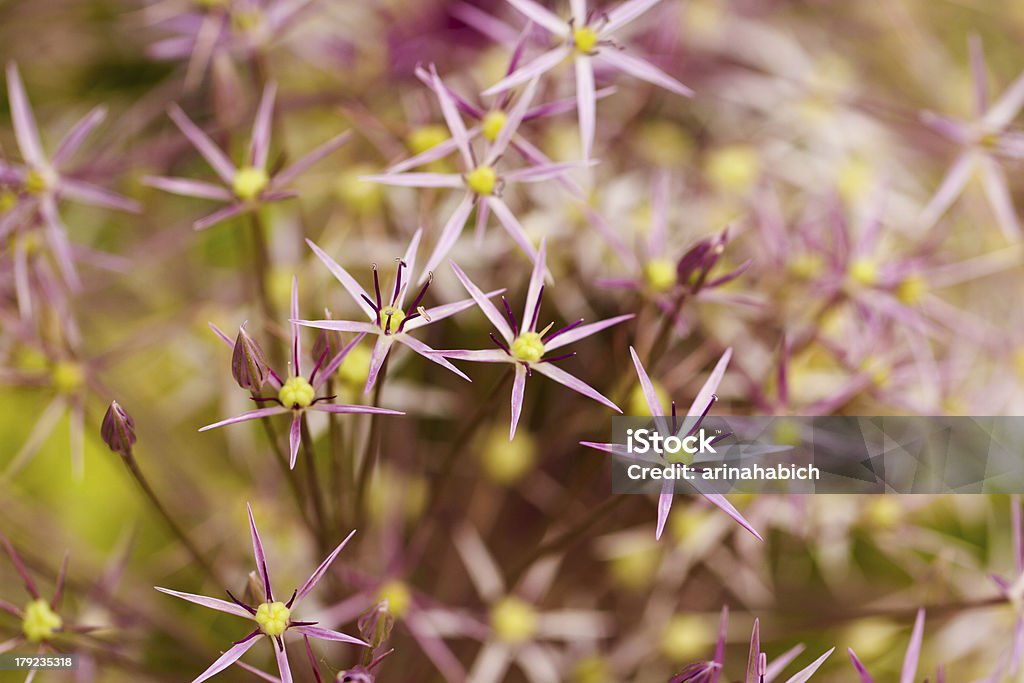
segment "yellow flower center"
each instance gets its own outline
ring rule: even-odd
[[[889,384],[891,377],[891,369],[880,359],[873,356],[869,356],[861,363],[860,370],[864,373],[869,376],[872,382],[876,387],[883,388]]]
[[[6,213],[8,211],[14,206],[17,200],[17,195],[11,190],[5,188],[0,190],[0,214]]]
[[[288,379],[279,391],[278,398],[283,405],[287,408],[305,408],[311,405],[315,396],[315,391],[311,384],[304,378],[300,376],[293,376]]]
[[[394,306],[384,306],[380,312],[380,326],[387,334],[396,333],[399,327],[406,317],[404,312],[400,309]]]
[[[797,255],[789,261],[787,266],[788,270],[793,276],[803,279],[813,279],[821,275],[825,268],[825,264],[820,255],[812,253],[803,253]]]
[[[55,183],[57,179],[56,173],[49,169],[30,169],[25,176],[24,185],[25,191],[31,194],[42,194],[51,188]]]
[[[646,263],[643,269],[644,278],[648,286],[653,290],[657,292],[665,292],[672,288],[677,282],[677,273],[675,264],[667,259],[655,259]]]
[[[59,361],[53,367],[51,371],[51,380],[54,387],[59,393],[70,394],[76,392],[83,385],[85,377],[81,365],[72,361]]]
[[[585,54],[591,54],[597,46],[599,39],[598,33],[590,27],[584,26],[573,31],[572,38],[573,45],[578,52]]]
[[[517,431],[514,439],[510,441],[508,437],[508,430],[500,427],[493,430],[485,437],[480,453],[482,467],[490,480],[500,485],[510,485],[515,483],[528,473],[536,460],[537,444],[533,438],[522,430]]]
[[[526,362],[537,362],[544,356],[545,348],[540,334],[536,332],[524,332],[517,337],[513,342],[511,346],[512,355],[518,360]]]
[[[574,683],[612,683],[615,679],[613,671],[611,666],[606,659],[598,655],[593,655],[584,658],[575,663],[572,669],[571,681]]]
[[[488,141],[493,142],[496,140],[507,121],[507,115],[501,111],[495,110],[487,113],[484,117],[482,123],[482,132],[484,136]]]
[[[713,633],[706,621],[699,616],[691,614],[687,615],[675,615],[666,626],[661,639],[660,648],[663,655],[672,662],[680,663],[691,660],[701,655],[708,644],[713,642]]]
[[[407,144],[410,150],[414,154],[418,154],[426,151],[447,140],[449,136],[447,130],[443,126],[437,125],[429,125],[416,128],[408,135]]]
[[[259,197],[262,192],[267,186],[269,182],[269,177],[264,169],[249,166],[238,169],[235,174],[232,184],[232,189],[236,196],[244,201],[252,201]]]
[[[872,261],[865,259],[858,259],[851,264],[849,270],[849,277],[854,284],[867,287],[877,284],[880,275],[878,265]]]
[[[918,304],[927,293],[928,289],[928,284],[924,277],[918,274],[912,274],[903,279],[899,284],[896,292],[897,296],[902,303],[909,305]]]
[[[377,601],[387,601],[388,605],[388,610],[396,617],[401,618],[407,613],[412,601],[412,595],[410,590],[404,582],[397,580],[393,580],[384,584],[379,590],[377,596]]]
[[[63,621],[59,615],[55,613],[47,602],[41,599],[35,599],[25,607],[22,628],[24,634],[30,643],[37,643],[48,640],[54,636],[62,627]]]
[[[728,191],[743,192],[750,189],[757,180],[761,170],[761,161],[758,151],[752,147],[745,145],[738,144],[720,147],[712,151],[707,160],[705,170],[708,179],[719,191]]]
[[[355,346],[342,361],[338,368],[337,373],[340,380],[345,383],[356,386],[362,386],[366,381],[368,377],[371,357],[371,352],[362,346]]]
[[[232,12],[232,22],[235,29],[241,32],[247,32],[255,29],[262,25],[263,21],[263,16],[261,12],[256,9],[250,8],[240,11],[236,10]]]
[[[498,639],[509,644],[516,644],[524,642],[532,638],[536,631],[538,618],[535,609],[523,600],[513,596],[509,596],[500,600],[492,607],[490,615],[491,625]]]
[[[480,195],[489,195],[493,193],[497,180],[497,176],[493,168],[485,165],[480,165],[465,175],[465,183],[472,191]]]
[[[263,634],[274,637],[282,635],[289,626],[290,610],[283,602],[260,603],[254,618]]]

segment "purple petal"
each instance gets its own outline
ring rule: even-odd
[[[346,345],[317,373],[316,380],[313,384],[315,389],[317,389],[329,380],[355,346],[366,336],[366,332],[360,332]],[[370,325],[367,323],[360,323],[366,325]]]
[[[369,298],[369,296],[350,274],[314,243],[307,239],[306,243],[348,292],[353,299],[368,316],[372,320],[376,319],[376,314],[363,297]]]
[[[614,403],[581,380],[551,363],[535,363],[530,365],[532,370],[538,372],[575,391],[603,404],[617,412],[623,412]]]
[[[974,89],[975,109],[976,118],[982,118],[989,107],[988,77],[986,64],[980,35],[972,34],[968,39],[969,55]]]
[[[467,193],[455,210],[442,230],[434,249],[424,268],[425,272],[436,270],[441,261],[449,252],[459,237],[472,210],[473,204],[473,196]]]
[[[81,283],[74,262],[70,245],[67,238],[66,229],[62,222],[54,200],[51,196],[43,196],[39,207],[44,219],[46,231],[46,235],[63,277],[65,281],[72,290],[80,289]]]
[[[693,96],[693,91],[689,88],[648,62],[642,59],[618,50],[602,50],[598,55],[599,59],[611,66],[630,75],[683,96],[689,97]]]
[[[321,412],[337,414],[371,414],[394,415],[405,415],[404,411],[361,405],[338,404],[326,403],[320,403],[311,407],[310,410]]]
[[[459,301],[426,309],[426,315],[414,319],[404,326],[405,331],[409,332],[434,322],[436,322],[473,307],[476,302],[472,298]],[[486,297],[493,297],[505,291],[504,289],[489,292],[483,295]]]
[[[806,683],[811,677],[830,655],[834,652],[835,648],[833,647],[818,658],[807,667],[788,679],[787,683]]]
[[[919,220],[923,229],[927,230],[935,224],[961,194],[969,181],[973,172],[975,160],[973,152],[967,151],[959,156],[947,172],[938,189],[921,213]]]
[[[600,331],[635,317],[635,314],[627,314],[577,327],[553,339],[548,343],[545,344],[545,351],[552,350],[562,347],[590,336]]]
[[[852,648],[848,648],[848,654],[854,667],[858,673],[861,683],[874,683],[872,678],[855,654]]]
[[[539,298],[543,287],[546,274],[546,240],[542,240],[538,251],[534,261],[534,265],[529,283],[523,316],[522,325],[525,331],[533,331],[532,328],[528,330],[527,329],[533,319],[535,310],[539,304]]]
[[[251,506],[247,502],[247,509],[251,538],[256,566],[259,573],[262,579],[266,599],[273,602],[273,594],[264,550],[260,536],[253,517]]]
[[[488,196],[486,202],[501,224],[523,252],[529,255],[531,259],[535,259],[537,253],[527,233],[509,207],[500,199],[494,196]]]
[[[210,597],[172,590],[160,587],[154,587],[157,591],[169,595],[212,609],[248,619],[252,619],[252,615],[242,607],[234,603]]]
[[[142,206],[138,202],[106,189],[83,181],[63,178],[60,182],[59,187],[60,194],[81,203],[135,213],[141,212]]]
[[[298,590],[293,604],[296,604],[302,600],[312,591],[334,561],[336,557],[354,535],[357,531],[353,530],[339,544],[316,569],[302,585]]]
[[[489,166],[494,164],[505,152],[512,138],[516,133],[536,92],[539,78],[534,78],[528,82],[527,86],[518,99],[515,105],[510,112],[495,141],[489,147],[484,164]]]
[[[148,176],[142,179],[143,184],[175,194],[222,201],[234,201],[234,195],[227,189],[221,186],[206,182],[183,178],[161,177]]]
[[[315,626],[301,626],[293,628],[298,632],[308,636],[324,640],[341,642],[369,647],[369,643],[349,635],[328,629]]]
[[[400,162],[392,166],[387,169],[387,174],[398,174],[410,169],[425,165],[446,157],[458,149],[458,145],[453,138],[450,138],[437,144],[423,152]],[[472,137],[473,133],[472,131],[468,134]]]
[[[442,366],[467,381],[471,381],[469,377],[439,354],[433,349],[427,345],[407,335],[403,335],[397,340],[401,343],[407,346],[420,355]]]
[[[656,534],[656,540],[660,540],[673,502],[673,483],[667,479],[662,486],[662,492],[659,496],[658,503]]]
[[[511,400],[511,420],[509,440],[513,440],[520,417],[523,404],[527,373],[527,369],[523,364],[517,363],[515,367],[515,375],[512,389]]]
[[[277,88],[275,83],[269,82],[265,87],[259,104],[253,127],[250,145],[250,163],[254,168],[261,169],[265,168],[269,150],[273,115],[273,111]]]
[[[765,671],[764,683],[772,683],[791,662],[804,651],[805,647],[803,644],[798,644],[772,660],[768,664]]]
[[[378,336],[371,354],[367,381],[364,390],[364,394],[368,394],[374,385],[381,368],[390,350],[395,337],[382,334]]]
[[[587,4],[586,0],[570,0],[570,11],[573,22],[578,26],[582,26],[586,25],[587,19]]]
[[[621,28],[642,15],[661,0],[627,0],[608,12],[606,22],[602,28],[602,33],[609,34]]]
[[[726,499],[724,495],[708,491],[702,490],[699,480],[695,480],[692,484],[707,500],[727,514],[759,540],[763,541],[763,538],[732,504]]]
[[[697,417],[703,414],[704,410],[711,401],[713,396],[716,392],[726,370],[732,354],[732,349],[728,348],[719,360],[695,398],[687,413],[687,417]],[[684,428],[689,429],[685,424]]]
[[[292,371],[295,376],[301,375],[300,361],[301,355],[301,341],[299,319],[298,288],[297,276],[293,276],[290,303],[290,312],[292,364]]]
[[[258,641],[263,637],[258,636],[239,643],[228,650],[219,658],[205,671],[191,683],[200,683],[210,678],[224,670],[233,664]]]
[[[979,157],[982,185],[989,203],[1000,227],[1005,237],[1015,243],[1021,237],[1021,229],[1017,216],[1007,178],[1001,166],[992,156],[986,154]]]
[[[322,159],[341,147],[351,138],[352,132],[347,131],[338,135],[317,147],[284,169],[273,177],[269,185],[269,189],[277,189],[285,187],[295,179]]]
[[[173,104],[168,114],[183,133],[206,160],[223,182],[229,185],[232,183],[236,169],[229,159],[213,141],[191,121],[181,108]]]
[[[39,132],[16,64],[12,61],[7,64],[6,72],[8,84],[8,92],[11,115],[17,143],[24,160],[33,166],[44,166],[46,161],[40,141]]]
[[[1005,128],[1017,115],[1024,104],[1024,73],[1022,73],[1000,97],[986,113],[981,122],[986,128],[995,129]]]
[[[282,645],[281,647],[274,646],[276,659],[282,683],[292,683],[293,679],[288,660],[286,648]]]
[[[278,414],[289,412],[288,409],[278,406],[265,408],[249,411],[240,415],[233,417],[202,427],[198,431],[207,431],[216,428],[246,421],[258,419]]]
[[[514,362],[509,355],[499,349],[485,349],[481,350],[435,350],[434,353],[449,358],[479,362]]]
[[[659,417],[664,415],[663,407],[650,379],[633,347],[630,345],[630,352],[640,383],[644,397],[652,416]]]
[[[476,165],[470,148],[468,135],[463,120],[449,94],[448,90],[439,77],[435,68],[431,65],[431,75],[433,83],[433,89],[439,101],[443,116],[468,170]]]
[[[580,55],[575,58],[576,88],[578,116],[584,161],[591,158],[595,134],[596,118],[596,107],[593,65],[589,56]]]
[[[481,94],[489,96],[505,91],[530,80],[550,70],[559,64],[572,53],[572,49],[566,45],[561,45],[541,55],[487,89]]]
[[[914,683],[917,671],[920,652],[922,646],[923,632],[925,617],[925,611],[923,608],[918,610],[913,629],[910,642],[907,648],[901,672],[900,683]]]
[[[588,165],[578,162],[562,162],[531,166],[516,170],[503,175],[503,179],[508,183],[540,182],[560,177],[569,172]]]
[[[289,434],[289,446],[290,450],[289,457],[289,468],[294,469],[296,463],[301,437],[301,423],[302,415],[301,411],[294,411]]]
[[[89,134],[103,121],[106,115],[106,108],[98,105],[74,125],[61,141],[53,156],[53,164],[58,167],[67,162],[80,147]]]
[[[511,344],[514,336],[512,330],[502,314],[496,307],[453,261],[451,266],[457,277],[477,305],[502,336],[507,343]]]
[[[541,26],[551,33],[559,37],[567,37],[569,32],[569,27],[567,23],[549,10],[532,0],[508,0],[509,4],[524,15],[531,21]]]
[[[415,172],[412,173],[380,174],[376,175],[360,176],[359,180],[403,187],[416,187],[427,188],[434,187],[458,189],[465,187],[461,175],[448,173]]]
[[[356,332],[364,334],[373,333],[380,333],[382,330],[375,323],[351,321],[327,319],[323,320],[300,320],[295,321],[300,325],[313,328],[346,332]]]
[[[422,228],[418,228],[414,234],[402,259],[408,273],[405,284],[399,292],[394,304],[401,309],[404,306],[405,296],[412,278],[412,274],[415,270],[416,260],[422,235]],[[393,284],[397,284],[398,273],[396,270],[395,281]]]
[[[246,205],[241,203],[235,203],[219,210],[195,221],[192,226],[194,230],[201,231],[209,228],[219,223],[241,214],[247,210]]]

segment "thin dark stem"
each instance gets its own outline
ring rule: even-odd
[[[313,506],[319,532],[318,539],[322,551],[325,549],[329,528],[328,518],[325,512],[324,503],[316,469],[315,459],[316,457],[312,437],[309,431],[305,415],[300,418],[301,440],[304,459],[304,465],[307,475],[307,482],[308,492],[313,502]]]
[[[267,330],[278,319],[267,289],[266,280],[270,267],[269,255],[264,226],[258,210],[254,210],[249,213],[253,254],[252,263],[252,271],[256,297],[264,319],[264,329]]]

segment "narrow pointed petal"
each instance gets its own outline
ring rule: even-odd
[[[1003,129],[1016,117],[1024,103],[1024,73],[1022,73],[1000,97],[986,113],[981,122],[989,129]]]
[[[36,585],[24,565],[21,559],[6,536],[0,533],[0,544],[2,544],[16,571],[23,583],[26,590],[33,599],[39,600],[41,597]]]
[[[651,381],[640,360],[634,348],[630,346],[630,352],[640,383],[641,388],[651,416],[659,417],[664,415],[664,409]]]
[[[607,21],[602,28],[602,33],[609,34],[616,31],[639,17],[645,13],[661,0],[628,0],[607,12]]]
[[[533,0],[507,0],[509,4],[524,15],[531,21],[541,26],[554,35],[560,37],[568,37],[569,29],[567,22]]]
[[[484,165],[493,165],[505,152],[512,138],[516,133],[535,95],[537,89],[539,78],[534,78],[529,82],[512,109],[493,144],[489,147],[487,155]]]
[[[301,586],[297,592],[294,604],[301,602],[314,588],[327,571],[338,555],[341,551],[355,534],[355,529],[349,533],[329,555],[325,559]]]
[[[513,440],[521,414],[524,398],[527,369],[524,365],[517,363],[515,367],[515,375],[512,389],[511,400],[511,422],[509,440]]]
[[[478,595],[486,602],[496,599],[505,593],[506,589],[505,583],[500,570],[494,559],[486,547],[478,532],[470,526],[464,525],[455,530],[453,537],[453,541],[467,571],[469,577]]]
[[[701,490],[704,488],[698,484],[694,484],[694,487],[711,503],[720,509],[753,535],[759,540],[763,541],[763,538],[743,516],[727,499],[724,495],[711,491]]]
[[[328,629],[315,626],[300,626],[294,628],[294,630],[305,635],[323,640],[335,641],[364,646],[369,646],[369,644],[361,639]]]
[[[527,233],[514,214],[502,200],[490,195],[487,199],[488,206],[498,219],[501,224],[523,252],[529,255],[531,259],[535,259],[537,253]]]
[[[424,268],[424,272],[435,271],[443,258],[449,253],[461,234],[473,206],[473,196],[467,193],[455,210],[442,230],[434,249]]]
[[[502,350],[498,349],[485,349],[481,350],[435,350],[434,353],[448,358],[478,362],[495,362],[499,363],[510,362],[515,362],[511,357]]]
[[[531,365],[532,370],[540,373],[563,385],[620,413],[623,412],[612,401],[601,394],[583,381],[558,367],[550,363],[536,363]]]
[[[446,87],[439,77],[435,68],[431,66],[431,76],[433,84],[433,89],[438,99],[447,126],[459,150],[467,169],[471,169],[476,165],[470,148],[468,134],[460,114]]]
[[[254,123],[250,144],[250,163],[254,168],[261,169],[265,168],[269,150],[274,103],[276,96],[277,88],[276,83],[269,82],[264,89],[258,108]]]
[[[465,186],[462,178],[459,174],[423,172],[410,172],[408,173],[383,174],[360,176],[360,181],[371,182],[401,187],[440,188],[448,188],[457,189]]]
[[[369,394],[375,383],[382,366],[391,348],[394,338],[395,337],[382,334],[378,336],[371,354],[367,381],[364,390],[364,394]]]
[[[227,189],[221,186],[210,183],[183,178],[151,176],[142,179],[142,184],[175,194],[229,202],[234,200],[234,195]]]
[[[59,167],[71,159],[75,152],[80,148],[84,141],[91,133],[105,118],[107,112],[105,107],[97,106],[76,123],[61,141],[52,158],[54,166]]]
[[[973,153],[968,151],[961,154],[951,166],[936,192],[923,210],[919,219],[923,230],[928,230],[937,222],[964,190],[974,169],[975,161]]]
[[[511,344],[514,337],[513,332],[504,316],[496,307],[456,264],[452,261],[451,266],[456,276],[481,310],[507,343]]]
[[[273,177],[270,182],[269,189],[274,190],[286,187],[296,178],[321,160],[347,143],[352,136],[352,131],[345,131],[315,148],[284,169]]]
[[[315,381],[313,383],[314,388],[318,389],[331,378],[351,351],[365,338],[367,332],[359,332],[353,339],[335,354],[327,364],[317,373]],[[366,323],[359,323],[362,325],[369,325]]]
[[[925,611],[923,608],[918,610],[910,641],[907,648],[901,672],[899,683],[913,683],[916,677],[918,666],[918,662],[922,645],[924,624],[925,620]]]
[[[196,126],[180,107],[173,104],[169,111],[169,115],[182,132],[206,160],[225,184],[230,185],[233,181],[236,170],[234,166],[221,149],[200,129]]]
[[[59,186],[59,194],[78,202],[94,206],[136,213],[142,211],[142,206],[136,201],[114,192],[90,183],[78,180],[68,179],[61,179]]]
[[[807,667],[788,679],[787,683],[806,683],[811,677],[830,655],[834,652],[835,648],[833,647],[818,658]]]
[[[278,647],[275,645],[274,649],[281,680],[282,683],[293,683],[293,680],[287,655],[286,646]]]
[[[690,97],[694,94],[692,90],[647,61],[619,50],[602,50],[597,57],[614,68],[619,70],[639,79],[660,87],[682,96]]]
[[[720,617],[720,621],[713,662],[717,666],[712,670],[708,683],[718,683],[724,663],[725,649],[728,633],[728,622],[729,610],[727,605],[723,605]]]
[[[803,652],[806,647],[802,644],[798,644],[772,660],[768,664],[765,671],[764,683],[772,683],[790,663],[795,660],[797,656]]]
[[[70,244],[67,237],[67,231],[61,219],[54,200],[52,196],[44,196],[39,207],[45,223],[46,236],[63,278],[70,288],[75,291],[81,287],[81,282],[75,266]]]
[[[196,231],[201,231],[241,214],[247,210],[246,205],[239,203],[235,203],[219,210],[193,222],[192,228]]]
[[[347,271],[336,262],[325,252],[313,242],[307,239],[306,243],[334,276],[342,285],[357,304],[371,320],[375,320],[376,314],[363,297],[370,298],[366,292]]]
[[[716,392],[721,381],[724,376],[732,354],[732,349],[728,348],[716,364],[705,383],[701,388],[687,412],[687,417],[696,417],[702,414]]]
[[[458,150],[458,145],[454,138],[450,138],[421,153],[397,163],[387,169],[387,174],[396,174],[434,162],[443,158]],[[468,133],[472,137],[473,132]]]
[[[155,587],[156,591],[175,597],[212,609],[248,619],[252,619],[252,615],[242,607],[234,603],[210,597],[172,590],[160,587]]]
[[[404,333],[397,341],[405,345],[420,355],[447,369],[467,381],[471,381],[469,377],[430,347],[422,342]]]
[[[6,72],[10,110],[17,144],[25,161],[34,166],[45,166],[46,160],[40,140],[39,131],[16,64],[12,61],[7,64]]]
[[[340,404],[320,403],[308,409],[315,411],[336,414],[370,414],[393,415],[404,415],[406,414],[402,411],[371,406]]]
[[[977,34],[973,34],[968,37],[969,54],[973,83],[975,116],[979,119],[983,117],[989,106],[988,73],[981,38]]]
[[[409,332],[446,318],[473,307],[476,303],[472,298],[462,300],[425,309],[426,315],[414,319],[404,326],[405,331]],[[485,293],[484,296],[490,298],[502,293],[506,290],[501,289]]]
[[[635,318],[634,314],[623,315],[577,327],[556,337],[549,343],[545,343],[545,351],[554,350],[588,337],[596,333],[620,323]]]
[[[67,572],[70,552],[65,550],[56,581],[54,594],[50,602],[50,607],[55,610],[59,609],[63,595],[67,576]]]
[[[29,462],[53,431],[67,407],[67,400],[59,394],[45,407],[36,420],[27,438],[21,447],[4,469],[0,478],[5,479],[9,478],[18,472]]]
[[[416,260],[422,235],[422,228],[418,228],[414,234],[401,261],[405,264],[407,275],[404,286],[398,294],[395,305],[400,308],[404,308],[404,303],[406,294],[412,281],[412,274],[415,272]]]
[[[293,411],[293,415],[289,435],[289,468],[294,469],[297,459],[301,437],[301,425],[302,413],[299,411]]]
[[[262,639],[262,635],[244,641],[234,646],[227,651],[219,658],[205,671],[191,683],[201,683],[226,669],[233,664],[252,647],[257,642]]]
[[[585,55],[580,55],[575,58],[577,106],[583,156],[585,162],[591,158],[595,135],[596,119],[596,104],[593,65],[589,56]]]
[[[755,679],[758,677],[757,669],[761,651],[760,644],[759,619],[755,618],[752,630],[748,655],[748,659],[745,677],[745,683],[756,683]]]
[[[588,166],[589,164],[577,162],[563,162],[532,166],[510,172],[502,176],[506,183],[520,183],[539,182],[562,177],[567,173],[580,168]]]
[[[530,278],[521,326],[524,331],[534,331],[529,329],[535,310],[539,304],[539,300],[546,275],[546,240],[542,240],[536,256]]]
[[[507,671],[513,660],[514,653],[510,647],[504,643],[498,642],[487,642],[477,656],[467,677],[467,681],[474,683],[500,683],[505,680]]]
[[[855,654],[852,648],[848,648],[848,654],[851,661],[859,676],[861,683],[874,683],[873,679]]]
[[[247,421],[259,419],[288,412],[288,409],[278,406],[268,408],[264,408],[251,411],[202,427],[198,431],[202,432],[220,427]]]
[[[266,559],[265,553],[259,533],[252,512],[251,505],[247,502],[247,509],[251,538],[256,566],[263,583],[266,599],[272,601],[273,595]]]
[[[301,375],[301,340],[299,320],[298,286],[297,277],[293,275],[291,290],[290,305],[290,314],[292,371],[296,377]]]
[[[570,12],[575,26],[582,26],[586,25],[587,17],[587,4],[586,0],[570,0]]]
[[[667,480],[662,483],[662,492],[659,496],[658,503],[656,534],[656,540],[660,540],[672,506],[673,500],[673,483]]]
[[[978,158],[983,189],[1001,230],[1007,239],[1015,242],[1021,237],[1021,229],[1006,175],[996,159],[986,153]]]
[[[571,54],[572,50],[569,46],[561,45],[541,55],[502,79],[481,93],[485,96],[491,96],[508,90],[532,79],[552,69],[560,63]]]
[[[373,323],[366,322],[339,320],[330,319],[322,320],[303,320],[301,319],[296,322],[302,326],[328,330],[347,332],[356,332],[365,334],[381,332],[380,328]]]

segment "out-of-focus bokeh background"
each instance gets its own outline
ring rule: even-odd
[[[517,40],[530,58],[554,43],[506,2],[232,0],[0,1],[0,58],[17,65],[48,156],[75,122],[101,104],[108,114],[59,172],[138,201],[139,214],[89,206],[59,195],[59,212],[83,285],[73,292],[60,274],[44,215],[16,213],[47,193],[11,169],[24,163],[5,88],[0,102],[0,527],[48,597],[66,549],[71,557],[61,617],[99,630],[54,637],[55,649],[84,655],[75,681],[191,680],[250,630],[238,619],[155,592],[156,585],[209,595],[254,594],[245,502],[251,502],[279,594],[298,586],[350,529],[360,529],[296,617],[359,635],[359,617],[386,598],[393,626],[377,681],[664,681],[714,654],[720,609],[730,607],[724,680],[742,679],[754,618],[770,663],[798,643],[805,647],[779,681],[837,647],[811,680],[856,681],[846,648],[853,648],[877,681],[897,680],[918,608],[927,610],[918,681],[944,666],[946,681],[1009,680],[1019,606],[989,576],[1015,581],[1021,570],[1008,496],[737,496],[731,501],[764,537],[762,543],[700,497],[678,496],[660,542],[655,537],[656,499],[612,499],[605,456],[577,443],[607,439],[613,412],[535,373],[527,383],[523,417],[510,444],[506,367],[455,361],[471,384],[397,345],[378,396],[363,393],[373,339],[361,340],[329,381],[338,403],[381,403],[406,417],[310,416],[310,450],[285,474],[264,429],[253,423],[198,433],[197,428],[254,407],[231,374],[231,349],[208,328],[212,322],[233,340],[243,322],[276,368],[284,368],[291,281],[298,280],[301,317],[363,320],[360,309],[303,242],[311,238],[369,289],[374,262],[387,284],[415,229],[423,227],[422,264],[459,199],[458,192],[388,187],[359,179],[449,138],[436,96],[414,73],[429,64],[470,103],[503,75]],[[1019,414],[1024,406],[1024,275],[1017,210],[1022,206],[1024,3],[897,0],[893,2],[661,0],[615,37],[619,44],[695,90],[688,99],[611,70],[598,70],[597,128],[593,166],[574,167],[564,181],[511,186],[502,195],[536,245],[546,238],[550,273],[539,324],[637,315],[574,346],[578,356],[558,362],[632,414],[647,414],[628,349],[636,345],[658,390],[687,407],[726,348],[734,350],[714,408],[717,414]],[[244,157],[260,95],[271,80],[279,85],[268,168],[280,169],[345,129],[353,138],[295,180],[297,197],[258,208],[263,252],[246,214],[197,232],[190,225],[220,205],[159,191],[142,180],[159,174],[217,182],[217,177],[166,113],[175,102],[237,162]],[[532,265],[493,217],[478,240],[472,217],[449,257],[485,290],[505,287],[512,310],[521,310]],[[135,420],[134,459],[165,508],[215,570],[213,578],[195,561],[99,434],[102,418],[114,398]],[[582,147],[574,107],[525,122],[518,133],[555,162],[579,161]],[[488,320],[475,308],[426,327],[416,337],[436,349],[493,349]],[[325,678],[365,662],[360,648],[313,641]],[[572,66],[563,63],[539,81],[537,104],[575,98]],[[430,307],[467,297],[447,263],[438,268],[424,303]],[[12,561],[0,560],[0,599],[22,609],[29,600]],[[288,643],[295,680],[315,680],[300,638]],[[277,676],[271,646],[259,643],[242,661]],[[353,339],[302,330],[307,353]],[[720,250],[689,271],[679,264],[707,239]],[[0,611],[0,644],[23,633],[19,617]],[[373,474],[361,485],[351,463],[373,452]],[[271,422],[277,449],[286,448],[287,416]],[[455,155],[430,163],[429,171],[460,173]],[[668,238],[652,251],[651,230],[663,214]],[[220,680],[254,680],[256,675],[235,665]],[[513,168],[530,164],[509,150]]]

